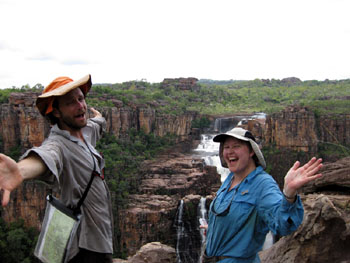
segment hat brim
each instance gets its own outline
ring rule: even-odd
[[[91,79],[91,75],[89,74],[78,80],[70,82],[55,89],[46,93],[44,93],[38,97],[36,101],[36,105],[42,115],[45,116],[46,109],[48,105],[49,99],[52,97],[57,97],[62,96],[68,93],[74,89],[76,88],[80,88],[85,96],[90,91],[92,84]]]
[[[235,134],[220,134],[216,136],[213,139],[214,142],[224,142],[227,138],[228,137],[233,137],[237,139],[245,141],[249,141],[250,139],[246,137]]]

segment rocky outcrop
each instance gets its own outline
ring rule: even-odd
[[[322,143],[329,143],[339,145],[350,145],[350,114],[339,114],[337,115],[323,115],[318,118],[317,123],[318,137],[318,141]]]
[[[323,176],[301,190],[301,195],[305,211],[303,223],[296,232],[286,237],[282,238],[269,249],[260,253],[262,262],[275,263],[283,262],[298,263],[306,263],[350,262],[350,226],[350,165],[349,158],[345,158],[335,163],[326,163],[322,171]],[[312,192],[319,192],[315,193],[309,194]]]
[[[162,83],[161,82],[161,87],[165,88],[171,86],[177,89],[182,90],[193,90],[191,91],[199,90],[200,86],[198,85],[197,84],[198,79],[196,78],[191,77],[189,78],[177,78],[171,79],[173,78],[168,78],[164,79]]]
[[[12,93],[8,104],[2,104],[0,107],[0,136],[2,139],[2,151],[6,153],[11,149],[15,147],[21,146],[21,148],[27,148],[40,145],[48,132],[49,126],[39,112],[35,107],[35,100],[38,94],[36,93]]]
[[[141,246],[150,242],[157,241],[176,248],[177,232],[176,219],[181,199],[184,203],[183,208],[183,222],[187,222],[185,228],[190,229],[189,234],[190,237],[187,246],[191,246],[190,251],[195,254],[190,256],[198,259],[200,248],[200,235],[198,226],[197,213],[200,198],[214,193],[220,185],[220,177],[215,167],[204,166],[202,159],[194,159],[188,155],[177,153],[165,156],[154,161],[145,162],[143,166],[142,179],[138,190],[139,194],[130,196],[128,207],[120,212],[123,216],[117,221],[120,229],[120,249],[128,255],[134,255]]]
[[[190,155],[174,153],[170,156],[163,157],[154,161],[146,161],[143,165],[144,169],[142,179],[139,190],[140,192],[145,194],[160,193],[171,195],[177,195],[181,197],[191,194],[203,195],[204,196],[208,194],[208,187],[209,185],[211,190],[218,182],[219,176],[204,176],[207,174],[216,174],[216,167],[205,166],[202,159],[195,159]]]
[[[127,260],[118,259],[114,259],[112,263],[172,263],[176,262],[176,253],[174,248],[160,243],[161,242],[153,242],[145,245],[141,247],[141,249],[133,256]]]
[[[118,138],[124,138],[128,136],[128,132],[132,129],[139,130],[143,129],[144,133],[153,133],[157,136],[163,137],[167,134],[172,134],[176,136],[178,142],[188,140],[191,133],[191,123],[198,114],[194,112],[188,112],[182,115],[177,116],[158,113],[155,109],[147,105],[124,105],[116,104],[123,107],[109,107],[97,108],[107,120],[107,132],[111,133]],[[27,92],[25,93],[12,93],[9,99],[9,103],[0,105],[0,136],[2,139],[2,152],[6,153],[14,147],[19,147],[23,150],[31,147],[40,145],[49,132],[50,126],[35,107],[35,101],[39,93]]]
[[[350,218],[349,214],[350,204],[350,200],[349,196],[339,195],[311,195],[303,196],[303,203],[305,210],[304,221],[297,231],[291,235],[282,238],[269,249],[260,253],[261,262],[272,263],[278,263],[282,262],[295,263],[311,263],[350,262],[350,252],[348,248],[350,247]]]
[[[23,183],[22,187],[17,188],[15,191],[11,192],[10,204],[2,209],[2,211],[0,211],[0,215],[5,221],[10,222],[19,218],[23,218],[26,226],[35,227],[38,229],[41,229],[42,220],[44,216],[46,204],[46,195],[50,192],[47,186],[42,183],[37,183],[34,181],[29,181]]]
[[[294,106],[292,107],[288,107],[281,112],[272,114],[267,116],[264,131],[264,145],[269,146],[274,146],[279,149],[289,149],[306,152],[306,153],[315,154],[318,152],[318,148],[320,144],[329,144],[338,145],[338,147],[343,147],[350,144],[350,114],[341,114],[323,115],[316,117],[314,113],[306,107],[300,107]],[[345,147],[345,151],[349,151],[349,149]]]
[[[324,176],[316,180],[311,182],[303,187],[300,191],[306,194],[313,193],[333,193],[335,192],[339,194],[345,194],[350,195],[350,156],[345,158],[341,159],[336,162],[332,163],[326,163],[321,171]]]
[[[286,148],[298,151],[317,153],[317,142],[318,142],[316,126],[316,121],[314,113],[306,108],[290,107],[278,113],[267,116],[266,120],[264,136],[264,141],[265,145],[273,145],[279,148]]]

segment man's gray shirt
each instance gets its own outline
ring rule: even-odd
[[[25,158],[29,153],[34,152],[42,159],[50,171],[38,179],[52,184],[57,180],[60,191],[60,200],[67,206],[76,206],[84,191],[91,177],[95,162],[96,165],[95,170],[101,174],[104,167],[104,161],[100,154],[95,150],[96,142],[101,136],[106,124],[105,119],[101,117],[88,120],[87,126],[83,128],[83,134],[86,144],[77,138],[73,136],[67,131],[59,129],[57,125],[53,126],[48,138],[44,141],[40,147],[34,147],[26,152],[21,159]],[[109,191],[105,181],[100,177],[96,176],[93,181],[92,185],[82,206],[82,218],[79,230],[72,248],[71,256],[74,256],[78,251],[78,247],[101,253],[113,253],[112,238],[113,240],[112,212]],[[94,157],[93,159],[90,150],[92,151]]]

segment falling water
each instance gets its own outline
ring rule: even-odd
[[[226,168],[222,167],[220,160],[219,153],[219,143],[214,142],[212,138],[216,135],[210,134],[205,134],[201,135],[201,141],[197,148],[193,151],[202,157],[206,165],[210,166],[214,166],[216,167],[218,172],[221,176],[221,181],[223,182],[226,178],[229,172],[230,171]]]
[[[207,198],[201,197],[198,208],[199,214],[198,218],[207,221],[207,216],[206,203],[206,199]],[[201,248],[200,255],[198,263],[201,263],[202,261],[205,250],[206,239],[205,230],[206,229],[200,229],[201,241]]]
[[[182,238],[184,234],[185,226],[184,228],[183,215],[183,200],[181,200],[180,203],[177,214],[176,223],[177,236],[176,253],[176,262],[178,263],[182,263],[180,255],[180,246]]]

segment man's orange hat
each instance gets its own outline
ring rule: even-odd
[[[42,115],[44,116],[52,112],[53,108],[52,107],[55,97],[63,96],[72,90],[76,88],[80,88],[85,96],[91,88],[92,84],[91,79],[91,75],[86,75],[86,76],[74,82],[70,77],[59,77],[52,81],[44,90],[42,94],[38,97],[36,101],[36,105]]]

